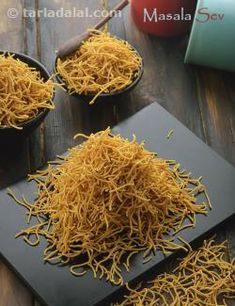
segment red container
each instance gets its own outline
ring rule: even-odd
[[[196,0],[131,0],[131,13],[132,17],[136,24],[142,31],[159,36],[168,37],[181,35],[187,33],[190,29],[196,5]]]

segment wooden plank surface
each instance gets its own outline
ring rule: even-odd
[[[70,97],[64,92],[58,90],[55,98],[56,110],[51,112],[43,124],[25,141],[12,144],[4,145],[0,153],[0,187],[3,187],[42,166],[48,160],[54,159],[56,155],[62,153],[75,144],[72,136],[78,132],[88,133],[105,128],[118,122],[134,113],[138,110],[156,101],[168,110],[197,135],[231,163],[235,166],[235,74],[204,68],[183,65],[183,60],[188,38],[184,37],[169,39],[162,39],[141,33],[135,26],[130,17],[129,11],[126,7],[121,18],[114,19],[109,26],[111,32],[127,40],[137,48],[143,56],[145,67],[145,73],[143,79],[133,92],[123,97],[115,105],[111,101],[101,108],[97,105],[89,107],[82,101]],[[32,18],[22,18],[22,8],[40,10],[44,8],[55,10],[62,8],[67,9],[75,8],[83,10],[87,7],[90,12],[101,8],[101,0],[53,0],[49,1],[43,0],[24,1],[10,0],[1,0],[0,5],[0,49],[23,52],[40,60],[53,74],[55,51],[64,41],[91,26],[96,22],[98,18],[49,18],[44,16]],[[0,260],[0,306],[40,306],[29,291],[20,283],[15,275]],[[234,257],[235,243],[234,235],[235,229],[234,222],[230,222],[218,232],[219,237],[228,239],[230,248],[230,257]],[[20,14],[15,18],[7,18],[8,8],[16,8]],[[110,7],[117,3],[117,0],[109,0]]]
[[[21,14],[23,7],[21,1],[13,0],[3,0],[0,4],[0,10],[1,14],[0,23],[0,49],[18,52],[25,52],[24,27],[24,21]],[[18,141],[8,144],[1,144],[0,161],[0,186],[2,187],[12,182],[17,180],[17,176],[21,177],[27,174],[29,170],[29,152],[28,150],[29,144],[28,140],[22,142]],[[9,270],[3,261],[0,261],[0,306],[33,306],[33,299],[32,295],[18,279],[13,272]],[[10,19],[7,15],[10,8],[15,8],[19,13],[18,17]]]

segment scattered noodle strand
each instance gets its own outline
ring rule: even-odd
[[[130,294],[126,296],[124,301],[120,304],[116,304],[116,306],[160,305],[164,306],[175,305],[215,306],[224,305],[228,305],[226,300],[231,299],[235,300],[235,258],[230,262],[225,259],[227,247],[225,242],[221,244],[215,244],[214,240],[205,241],[202,247],[195,251],[191,251],[185,258],[181,259],[179,266],[174,270],[172,274],[165,273],[157,276],[153,282],[152,280],[150,287],[142,289],[140,288],[132,289],[127,285]]]
[[[158,158],[156,154],[146,150],[143,143],[139,144],[134,137],[132,141],[123,138],[119,135],[112,135],[110,129],[89,136],[78,134],[75,138],[83,137],[87,139],[84,143],[71,149],[66,157],[48,165],[47,169],[39,171],[35,175],[31,175],[28,179],[37,181],[38,191],[35,203],[31,205],[23,200],[19,200],[10,192],[17,202],[28,209],[30,217],[37,217],[38,226],[32,226],[20,232],[21,236],[35,235],[35,237],[44,236],[51,247],[47,248],[44,254],[44,260],[51,262],[55,260],[70,263],[72,274],[81,275],[90,268],[96,278],[102,277],[116,285],[123,284],[122,269],[130,270],[132,258],[143,251],[143,261],[148,262],[157,250],[161,250],[166,254],[175,250],[182,249],[188,252],[189,247],[183,239],[177,242],[172,234],[184,227],[186,222],[193,227],[195,222],[196,214],[206,214],[210,205],[206,202],[200,203],[196,198],[198,192],[206,194],[206,191],[200,180],[196,180],[180,170],[178,165],[174,162]],[[194,189],[200,186],[200,191]]]

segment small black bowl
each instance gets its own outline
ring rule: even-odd
[[[134,89],[141,79],[143,75],[144,71],[144,66],[143,59],[139,52],[138,53],[137,49],[132,46],[133,50],[142,58],[142,62],[138,76],[134,79],[132,83],[123,89],[122,90],[110,93],[103,93],[98,96],[95,102],[96,105],[96,102],[110,100],[111,98],[115,98],[119,96],[121,96],[128,93]],[[55,60],[54,66],[54,70],[56,77],[57,81],[62,85],[68,93],[68,89],[65,83],[66,83],[63,79],[61,75],[57,72],[57,63],[58,57],[56,57]],[[84,94],[74,93],[70,95],[81,99],[87,102],[89,102],[94,98],[96,94]],[[123,39],[116,37],[121,40]]]
[[[41,110],[38,115],[34,118],[26,121],[18,125],[18,126],[23,128],[21,129],[16,129],[12,127],[1,127],[0,125],[0,137],[5,139],[3,140],[5,140],[9,137],[27,136],[41,124],[49,112],[51,110],[45,108],[45,109]],[[13,55],[14,58],[18,59],[23,62],[27,63],[30,67],[36,68],[36,69],[40,74],[41,78],[46,81],[50,78],[50,75],[46,68],[38,61],[24,54],[14,52],[4,51],[0,51],[0,54],[8,54]],[[52,99],[53,101],[54,95],[54,94],[53,94]]]

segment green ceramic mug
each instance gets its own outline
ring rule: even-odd
[[[235,71],[235,0],[199,0],[197,6],[191,33],[185,59],[185,63],[192,63],[224,70]]]

